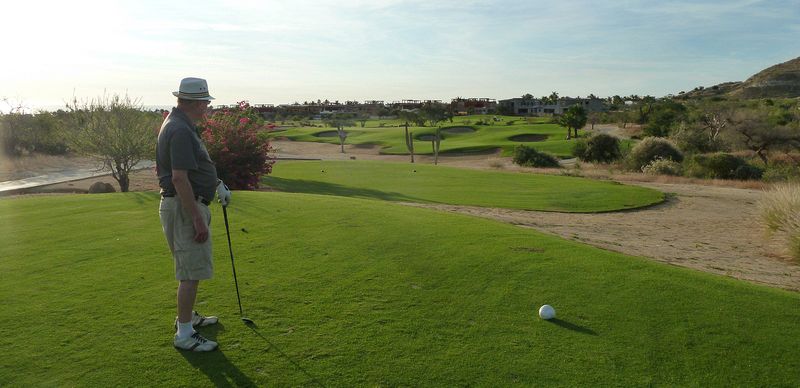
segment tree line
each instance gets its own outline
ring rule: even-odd
[[[695,154],[746,150],[751,152],[767,167],[781,154],[800,150],[800,107],[797,99],[726,100],[719,98],[696,100],[631,96],[625,97],[616,96],[606,99],[609,110],[604,112],[588,112],[579,105],[570,106],[562,115],[553,116],[553,121],[568,129],[566,139],[579,138],[578,130],[589,124],[593,127],[596,123],[614,123],[623,128],[636,123],[641,129],[641,137],[669,138],[685,152]],[[12,107],[10,113],[0,115],[0,150],[10,156],[38,153],[58,155],[73,153],[87,155],[95,159],[111,172],[123,191],[127,191],[129,182],[128,174],[139,161],[152,159],[155,148],[156,134],[163,118],[162,111],[146,111],[140,102],[127,96],[114,95],[81,101],[74,98],[63,109],[53,112],[24,113],[22,107]],[[446,120],[452,121],[454,115],[450,105],[429,100],[418,109],[386,112],[413,126],[436,126]],[[334,113],[324,118],[325,124],[337,129],[343,147],[347,133],[342,129],[359,121],[363,127],[368,117],[347,113]],[[248,106],[248,117],[261,120]],[[543,98],[557,100],[559,96],[555,92]],[[522,97],[534,98],[529,93]]]

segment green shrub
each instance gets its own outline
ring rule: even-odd
[[[550,154],[544,152],[540,152],[531,147],[523,145],[518,145],[514,150],[514,154],[512,159],[515,164],[528,167],[558,167],[560,166],[557,158]]]
[[[716,153],[712,154],[701,154],[692,156],[687,162],[685,171],[687,176],[700,178],[735,179],[760,179],[763,172],[760,168],[750,165],[742,158],[728,153]]]
[[[640,171],[645,166],[657,158],[668,159],[678,162],[683,161],[683,155],[674,144],[665,138],[653,137],[646,137],[633,148],[628,156],[628,165],[630,169]]]
[[[53,155],[63,155],[69,151],[64,132],[64,114],[44,112],[33,114],[16,113],[0,114],[0,152],[4,152],[8,155],[20,155],[34,152]]]
[[[762,176],[762,180],[769,182],[781,182],[800,181],[800,167],[796,166],[779,164],[774,164],[767,167]]]
[[[573,145],[571,152],[571,154],[581,160],[583,160],[583,157],[586,153],[587,147],[587,143],[586,139],[578,139]]]
[[[576,143],[573,149],[573,154],[581,160],[587,162],[609,163],[621,158],[620,146],[620,142],[618,138],[607,134],[600,133],[594,135],[586,141],[580,140]]]
[[[231,189],[250,190],[257,189],[263,176],[271,173],[275,159],[271,154],[273,150],[267,138],[259,137],[258,133],[263,131],[265,126],[262,116],[244,100],[235,107],[217,111],[203,121],[199,126],[202,131],[202,136],[210,156],[215,163],[218,175]]]
[[[672,101],[666,101],[654,105],[650,112],[648,113],[646,125],[643,128],[644,135],[658,137],[667,137],[675,126],[686,118],[687,114],[687,108],[682,104]]]
[[[738,166],[734,173],[733,179],[744,180],[758,180],[762,178],[764,170],[756,166],[749,164]]]
[[[687,153],[706,153],[723,151],[727,148],[725,143],[719,138],[712,138],[703,128],[696,126],[683,126],[671,135],[670,139],[675,142],[679,149]]]
[[[648,175],[661,175],[680,176],[682,172],[682,167],[681,163],[668,159],[661,158],[659,157],[652,161],[647,165],[642,167],[642,172]]]

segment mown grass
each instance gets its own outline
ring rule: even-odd
[[[484,171],[420,164],[365,161],[281,161],[273,167],[273,173],[263,179],[263,184],[281,191],[332,195],[409,202],[419,202],[535,210],[574,212],[597,212],[636,208],[663,201],[663,193],[638,186],[621,185],[610,181],[601,181],[565,176],[542,175],[508,172]]]
[[[509,156],[516,145],[523,144],[535,147],[537,150],[550,152],[560,157],[570,157],[574,141],[565,141],[566,129],[556,124],[549,123],[549,118],[525,118],[502,116],[503,121],[494,122],[491,115],[475,115],[454,118],[453,122],[446,121],[440,124],[443,129],[440,152],[444,154],[453,153],[474,153],[492,151],[501,149],[504,155]],[[405,142],[405,128],[400,126],[400,121],[395,119],[379,120],[368,120],[365,127],[361,127],[357,122],[355,126],[344,128],[349,133],[345,144],[366,145],[380,145],[382,154],[408,154]],[[335,128],[324,127],[322,122],[316,120],[313,127],[291,127],[286,130],[272,133],[270,137],[281,137],[296,141],[321,142],[339,144],[338,136],[320,137],[319,133],[335,131]],[[415,154],[432,154],[431,141],[418,139],[435,133],[434,127],[408,127],[415,139]],[[520,135],[541,135],[546,138],[541,141],[526,142],[514,141],[510,138]],[[447,128],[465,126],[475,129],[475,132],[457,133],[448,133]],[[488,122],[492,125],[474,125],[479,121]],[[511,120],[514,125],[506,125]]]
[[[0,317],[0,386],[376,386],[548,386],[797,386],[800,382],[800,316],[800,295],[609,252],[506,224],[370,200],[303,194],[235,192],[229,216],[245,313],[258,324],[253,330],[240,323],[219,206],[212,205],[216,278],[201,285],[198,309],[221,316],[221,324],[201,331],[221,343],[221,350],[208,354],[189,354],[173,350],[174,286],[171,261],[158,223],[156,193],[27,197],[1,200],[0,295],[4,309]],[[536,309],[545,302],[557,308],[558,320],[547,322],[536,318]]]

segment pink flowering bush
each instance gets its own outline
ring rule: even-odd
[[[266,128],[263,118],[246,101],[242,101],[235,108],[216,111],[201,124],[202,136],[211,158],[216,164],[218,176],[232,189],[245,190],[253,190],[258,188],[261,177],[271,172],[275,159],[271,154],[273,150],[267,139],[259,139],[257,132]]]

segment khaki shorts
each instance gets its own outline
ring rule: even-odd
[[[209,237],[204,243],[198,243],[194,241],[195,232],[191,216],[184,210],[178,197],[166,197],[161,199],[159,212],[162,228],[173,256],[176,280],[203,280],[212,278],[213,274],[212,249],[210,224],[211,218],[210,211],[207,206],[198,201],[197,205],[204,219],[209,226]]]

